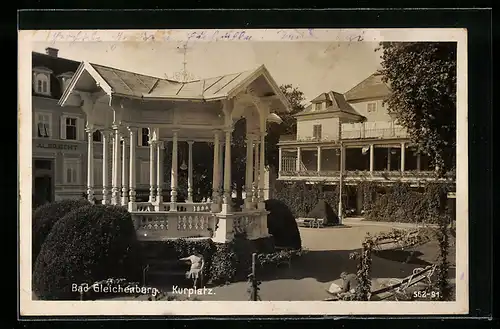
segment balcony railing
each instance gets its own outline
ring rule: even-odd
[[[409,180],[416,179],[430,179],[437,178],[437,173],[434,171],[417,171],[413,170],[407,171],[372,171],[367,170],[365,171],[344,171],[343,176],[346,180],[353,179],[351,180],[362,179],[386,179],[390,180],[393,179],[405,179]],[[340,171],[281,171],[279,174],[280,177],[314,177],[337,178],[340,176]],[[454,179],[455,177],[454,173],[450,173],[445,176],[446,179]]]
[[[373,129],[367,129],[363,132],[364,131],[360,129],[354,130],[342,130],[342,140],[363,139],[370,139],[374,138],[387,139],[408,138],[408,134],[406,128],[400,127],[393,128]],[[338,138],[326,137],[320,138],[314,137],[296,138],[292,138],[295,137],[290,135],[280,136],[280,143],[310,143],[331,142],[336,143],[338,140]]]

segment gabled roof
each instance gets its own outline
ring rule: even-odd
[[[128,97],[152,100],[200,100],[204,101],[213,100],[220,100],[232,96],[260,76],[264,77],[287,111],[290,109],[290,104],[276,83],[267,70],[263,65],[255,69],[246,71],[209,78],[184,82],[145,75],[96,64],[85,62],[79,68],[66,92],[61,99],[60,104],[64,104],[65,101],[84,70],[90,73],[93,77],[105,91],[111,94]]]
[[[360,120],[364,120],[364,116],[360,114],[347,102],[342,94],[334,91],[329,92],[320,94],[319,96],[312,100],[312,104],[306,107],[303,111],[296,114],[295,116],[300,116],[319,113],[346,114],[350,115]],[[322,102],[325,101],[331,102],[329,106],[319,111],[315,111],[313,107],[315,103]]]
[[[354,101],[366,99],[381,98],[387,97],[391,93],[390,89],[388,85],[382,81],[382,75],[376,72],[355,86],[344,94],[347,101]]]

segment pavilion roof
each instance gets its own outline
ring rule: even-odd
[[[220,100],[232,96],[246,86],[259,77],[263,75],[272,90],[272,93],[278,97],[286,110],[291,109],[288,101],[264,65],[258,67],[250,70],[208,78],[183,82],[174,80],[146,75],[92,63],[82,62],[67,90],[61,99],[60,104],[63,104],[71,92],[78,80],[81,73],[85,70],[91,74],[99,85],[105,89],[108,93],[124,97],[138,98],[152,100],[199,100],[203,101],[216,100]]]

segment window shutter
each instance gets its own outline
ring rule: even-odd
[[[85,139],[85,135],[84,120],[83,120],[80,118],[76,118],[77,135],[77,139],[81,141],[84,141]]]
[[[60,123],[60,139],[66,139],[66,118],[65,116],[61,116]]]

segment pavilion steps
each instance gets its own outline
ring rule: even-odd
[[[144,277],[143,279],[147,285],[161,287],[168,289],[172,289],[172,286],[177,285],[183,287],[189,287],[193,284],[192,280],[186,278],[186,274],[190,267],[190,263],[170,258],[166,259],[162,254],[162,250],[159,250],[152,242],[154,241],[140,241],[141,246],[142,244],[145,260],[145,266]],[[190,238],[186,238],[186,240],[191,240]]]

